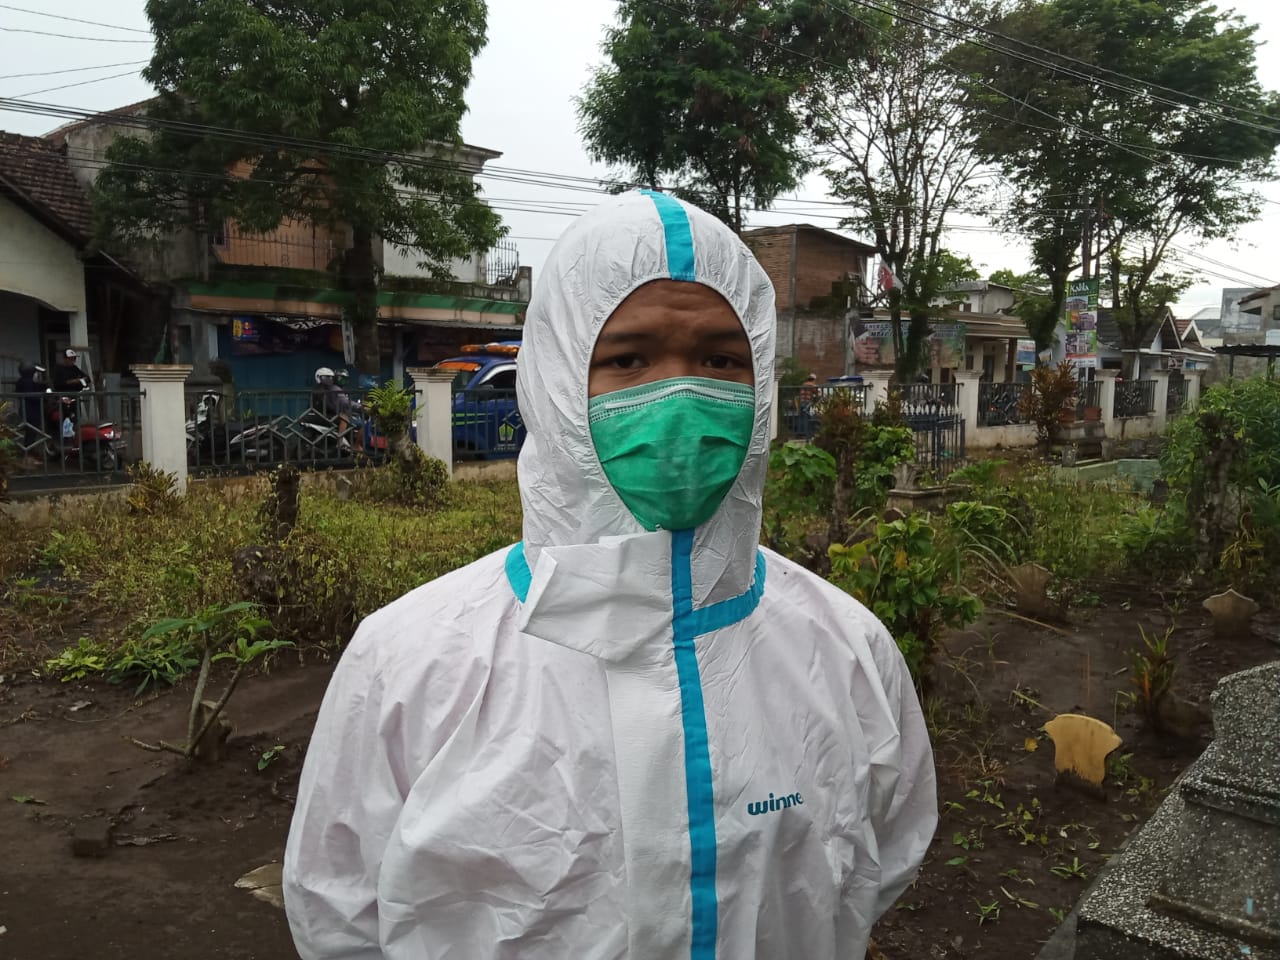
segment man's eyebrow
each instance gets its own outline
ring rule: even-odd
[[[602,331],[597,339],[597,344],[624,344],[656,339],[653,333],[645,331]]]

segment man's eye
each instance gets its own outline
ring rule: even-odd
[[[600,365],[607,367],[625,370],[631,370],[640,368],[645,362],[643,357],[638,354],[625,354],[607,358]]]
[[[734,369],[743,366],[742,360],[731,355],[711,355],[706,361],[706,365],[714,369]]]

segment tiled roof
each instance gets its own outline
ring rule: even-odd
[[[74,236],[82,243],[88,241],[92,228],[92,214],[88,196],[74,176],[62,151],[44,139],[0,132],[0,187],[6,188],[35,209],[36,213],[51,226]]]
[[[1178,335],[1180,339],[1184,336],[1191,325],[1192,321],[1190,320],[1175,320]]]

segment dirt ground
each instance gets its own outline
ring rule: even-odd
[[[187,767],[174,756],[144,752],[125,739],[181,738],[187,686],[132,699],[132,691],[97,682],[61,684],[14,671],[0,680],[0,957],[16,960],[149,960],[153,958],[222,958],[226,960],[295,959],[282,911],[233,886],[237,878],[282,856],[300,764],[331,667],[280,662],[271,673],[244,681],[231,704],[230,758],[215,768]],[[925,703],[935,732],[943,819],[920,878],[875,932],[886,958],[1032,958],[1108,856],[1159,802],[1167,785],[1200,751],[1208,739],[1173,740],[1146,733],[1133,713],[1115,715],[1116,691],[1128,688],[1130,653],[1140,642],[1139,626],[1162,633],[1171,624],[1182,695],[1204,701],[1219,676],[1280,657],[1280,619],[1269,615],[1251,635],[1226,642],[1213,639],[1196,604],[1164,604],[1147,592],[1114,591],[1097,606],[1073,609],[1069,622],[1051,629],[990,612],[975,629],[950,636]],[[1100,799],[1055,786],[1052,745],[1037,730],[1053,713],[1082,711],[1116,723],[1128,756]],[[101,858],[72,855],[72,836],[103,851]],[[285,747],[259,770],[262,754],[278,744]],[[110,844],[101,843],[108,822],[114,826]]]

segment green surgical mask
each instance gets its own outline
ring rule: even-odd
[[[645,529],[683,530],[699,526],[713,515],[741,471],[752,436],[755,410],[755,395],[753,386],[712,379],[691,377],[667,379],[594,397],[589,401],[589,423],[593,442],[606,476],[625,505]]]

